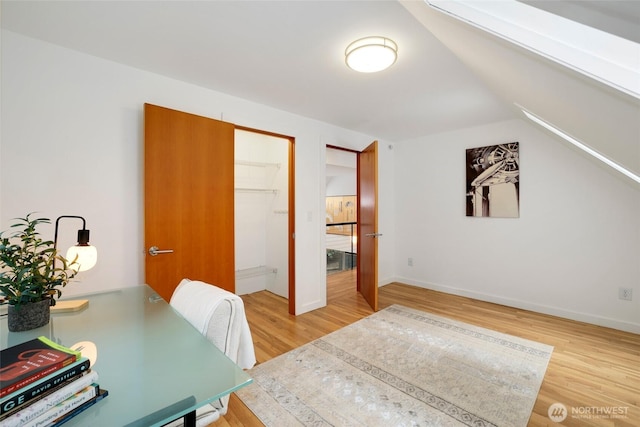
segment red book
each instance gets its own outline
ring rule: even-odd
[[[5,349],[0,352],[0,397],[5,396],[42,378],[76,361],[80,356],[80,352],[72,350],[56,343],[43,336]]]

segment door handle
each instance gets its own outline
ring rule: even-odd
[[[380,237],[384,234],[380,233],[369,233],[364,235],[367,237],[371,237],[373,238]]]
[[[148,251],[151,256],[155,256],[161,254],[173,253],[174,252],[173,249],[161,250],[156,246],[151,246]]]

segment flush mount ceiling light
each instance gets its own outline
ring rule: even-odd
[[[397,44],[393,41],[384,37],[374,36],[359,39],[351,43],[345,50],[345,61],[348,67],[356,71],[368,73],[381,71],[389,67],[394,64],[397,58]]]

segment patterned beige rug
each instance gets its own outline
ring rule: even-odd
[[[257,366],[249,371],[255,383],[236,392],[240,398],[266,426],[282,427],[287,426],[501,426],[509,427],[526,426],[546,370],[553,348],[547,345],[492,331],[401,306],[394,305],[324,337]]]

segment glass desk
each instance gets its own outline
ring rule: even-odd
[[[50,324],[41,328],[23,332],[8,332],[6,315],[0,319],[0,345],[2,349],[43,335],[67,347],[82,341],[91,341],[97,345],[97,361],[92,368],[99,373],[99,386],[109,391],[109,396],[70,420],[65,426],[93,426],[98,427],[131,426],[159,426],[189,414],[199,407],[223,397],[252,382],[251,378],[177,313],[147,285],[80,297],[89,300],[89,306],[82,311],[70,313],[52,313]]]

